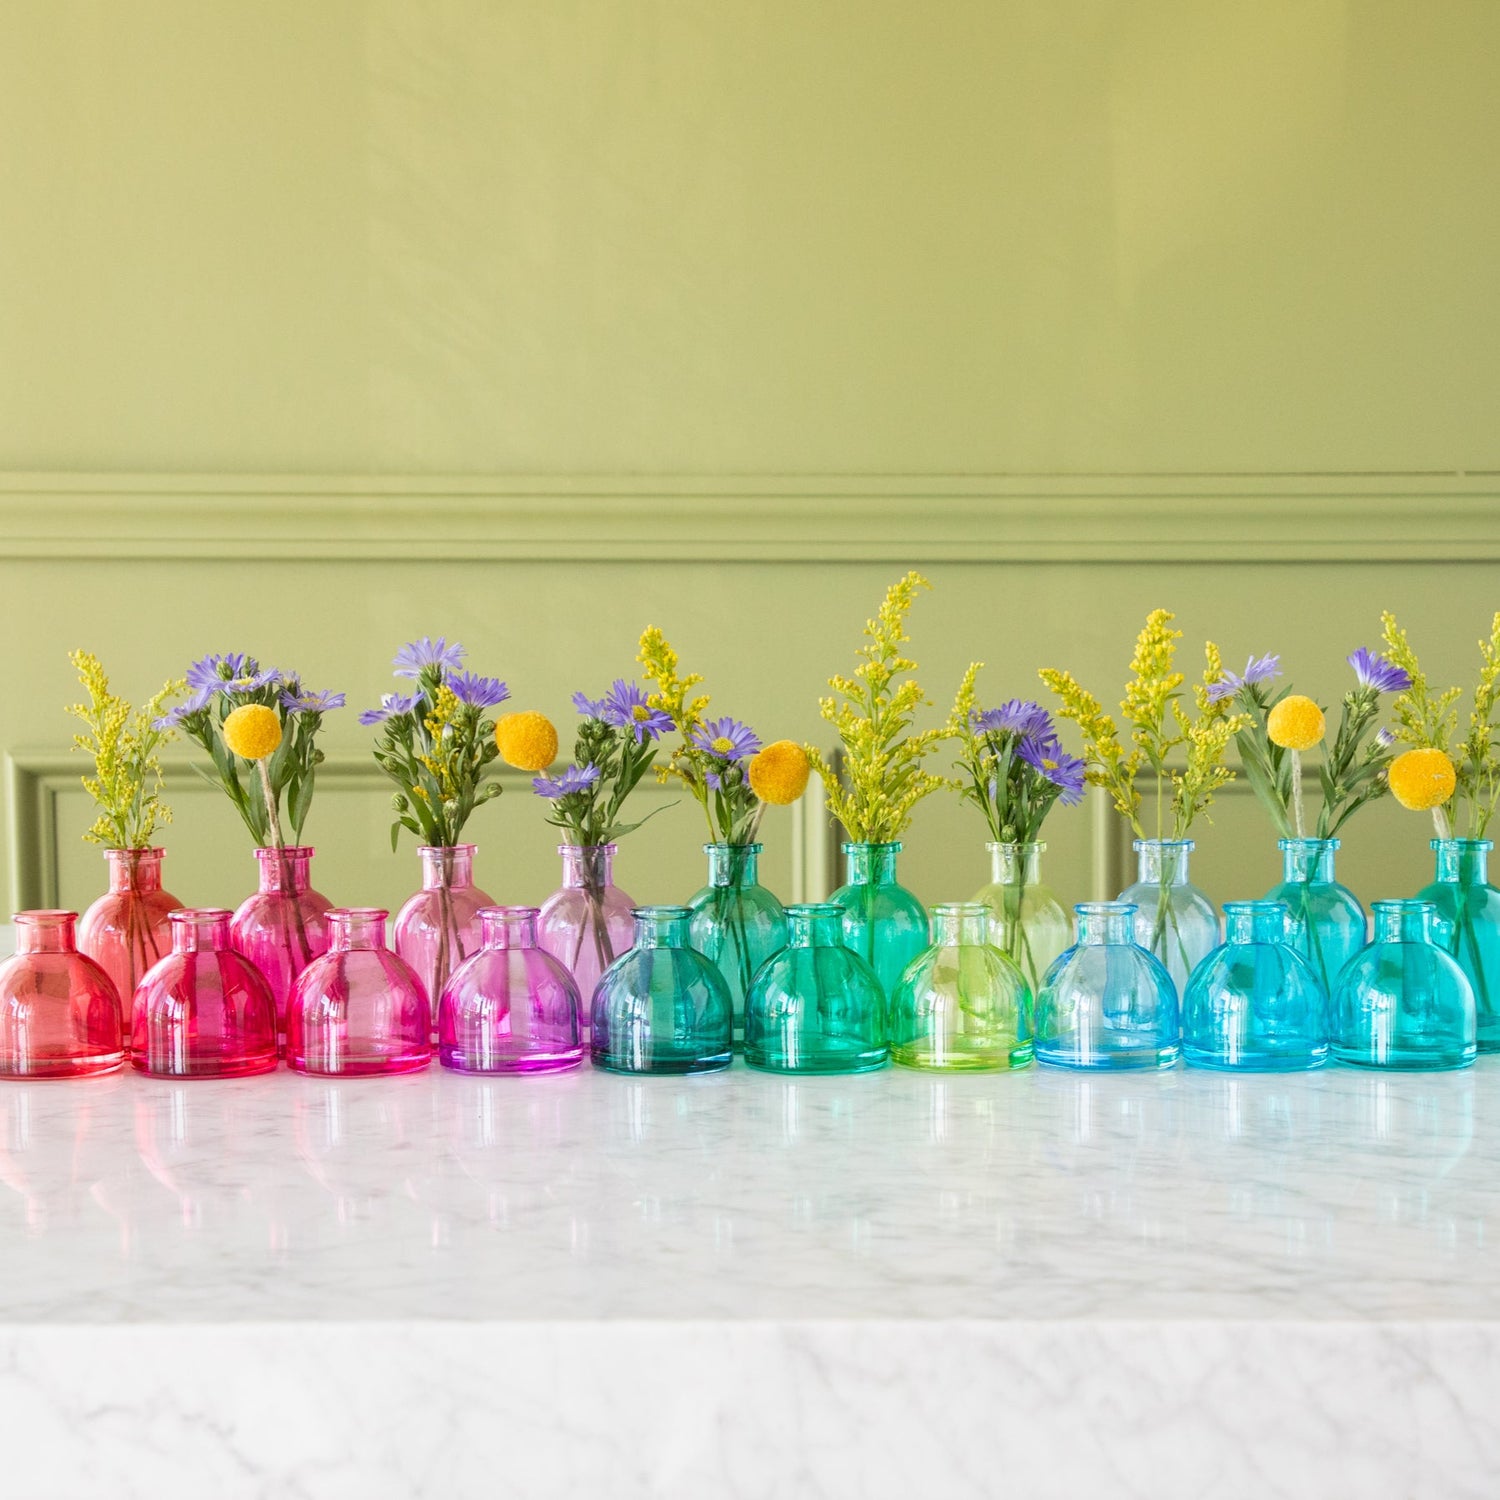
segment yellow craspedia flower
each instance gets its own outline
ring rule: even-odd
[[[1283,748],[1298,751],[1308,750],[1323,739],[1326,728],[1325,715],[1315,702],[1306,696],[1293,694],[1282,699],[1271,709],[1267,722],[1267,734],[1273,743]]]
[[[279,716],[273,708],[259,704],[245,704],[233,710],[223,721],[222,733],[225,744],[233,753],[247,760],[256,761],[264,759],[274,753],[282,742],[282,730]]]
[[[767,745],[750,759],[748,775],[751,788],[762,801],[775,805],[788,805],[798,800],[805,792],[809,781],[811,767],[807,753],[801,745],[789,740],[781,740]]]
[[[1404,752],[1392,761],[1388,769],[1389,789],[1399,804],[1410,810],[1429,810],[1442,805],[1453,795],[1457,783],[1454,764],[1446,753],[1436,748],[1416,748]]]
[[[555,727],[545,715],[534,711],[522,711],[503,716],[496,725],[495,736],[500,755],[511,766],[527,772],[540,772],[551,766],[556,759],[558,751],[558,735]]]

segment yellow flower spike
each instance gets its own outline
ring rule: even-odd
[[[1452,761],[1443,750],[1428,747],[1409,750],[1393,759],[1388,769],[1389,788],[1398,803],[1405,808],[1416,811],[1435,809],[1446,803],[1453,794],[1456,786],[1456,772]]]
[[[495,732],[497,746],[501,756],[512,767],[529,772],[543,772],[555,762],[558,752],[558,736],[555,727],[543,714],[532,710],[507,714],[498,721]]]
[[[1267,719],[1267,734],[1272,743],[1289,750],[1306,751],[1324,739],[1326,728],[1325,716],[1316,703],[1306,696],[1293,694],[1281,699],[1271,710]]]
[[[272,755],[282,742],[282,729],[280,719],[275,710],[262,704],[245,704],[233,710],[223,721],[222,730],[223,739],[230,751],[248,761],[260,761]]]
[[[800,799],[808,786],[811,767],[807,754],[801,745],[787,739],[768,744],[750,760],[748,774],[751,788],[762,801],[774,805],[789,805]]]

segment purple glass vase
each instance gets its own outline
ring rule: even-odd
[[[326,916],[332,903],[310,886],[310,862],[316,850],[305,845],[280,848],[257,848],[254,852],[259,865],[259,889],[234,912],[231,926],[232,946],[258,969],[270,987],[274,997],[279,1037],[285,1038],[287,1009],[295,980],[308,963],[328,950],[329,932]]]
[[[331,944],[328,952],[310,963],[297,979],[288,1012],[287,1056],[290,1067],[301,1073],[342,1076],[414,1072],[426,1067],[431,1059],[431,1015],[427,997],[413,968],[386,947],[384,908],[336,909],[330,912]]]
[[[563,885],[539,908],[538,945],[564,965],[572,975],[586,1006],[605,968],[632,946],[634,900],[612,883],[612,868],[616,845],[559,846],[563,866]],[[586,1008],[581,1024],[587,1026]]]
[[[415,970],[430,1001],[432,1031],[436,1030],[439,1000],[449,977],[480,945],[479,909],[493,905],[491,898],[473,884],[473,861],[476,845],[462,844],[449,847],[421,846],[418,851],[422,862],[423,888],[404,903],[396,919],[394,935],[396,953]]]
[[[579,989],[565,965],[538,945],[538,908],[492,906],[481,911],[482,948],[456,970],[442,992],[439,1014],[439,1059],[445,1067],[476,1073],[541,1073],[573,1068],[583,1062]]]
[[[162,888],[162,848],[122,849],[104,849],[109,879],[108,891],[89,907],[76,926],[78,950],[105,970],[120,996],[123,1028],[129,1031],[132,996],[144,973],[168,953],[172,944],[168,916],[183,903]]]

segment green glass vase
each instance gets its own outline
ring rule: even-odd
[[[897,881],[897,858],[903,846],[898,842],[876,843],[847,842],[842,846],[846,859],[846,881],[829,899],[841,909],[845,944],[872,967],[886,996],[891,996],[907,966],[930,945],[927,913],[919,899]]]
[[[1041,879],[1041,856],[1048,846],[1043,842],[1009,843],[992,842],[986,845],[992,859],[992,880],[973,899],[984,904],[990,913],[990,941],[1010,958],[1021,971],[1035,996],[1049,967],[1072,943],[1072,922],[1069,912]]]
[[[758,858],[763,845],[714,843],[703,846],[708,860],[708,884],[691,898],[690,944],[717,968],[731,997],[736,1040],[742,1035],[745,999],[760,965],[786,945],[787,924],[783,904],[758,881]]]

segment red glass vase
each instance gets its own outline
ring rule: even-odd
[[[310,862],[316,850],[306,845],[281,848],[257,848],[254,852],[259,865],[259,889],[234,912],[231,925],[232,947],[255,966],[270,987],[274,998],[278,1032],[284,1043],[288,1005],[295,981],[308,964],[329,949],[329,930],[326,915],[332,904],[310,885]]]
[[[161,886],[164,851],[160,848],[112,849],[103,850],[108,867],[108,890],[87,909],[77,925],[78,950],[101,966],[112,980],[121,1000],[123,1028],[128,1031],[132,996],[144,973],[170,951],[171,943],[168,915],[183,904]]]

